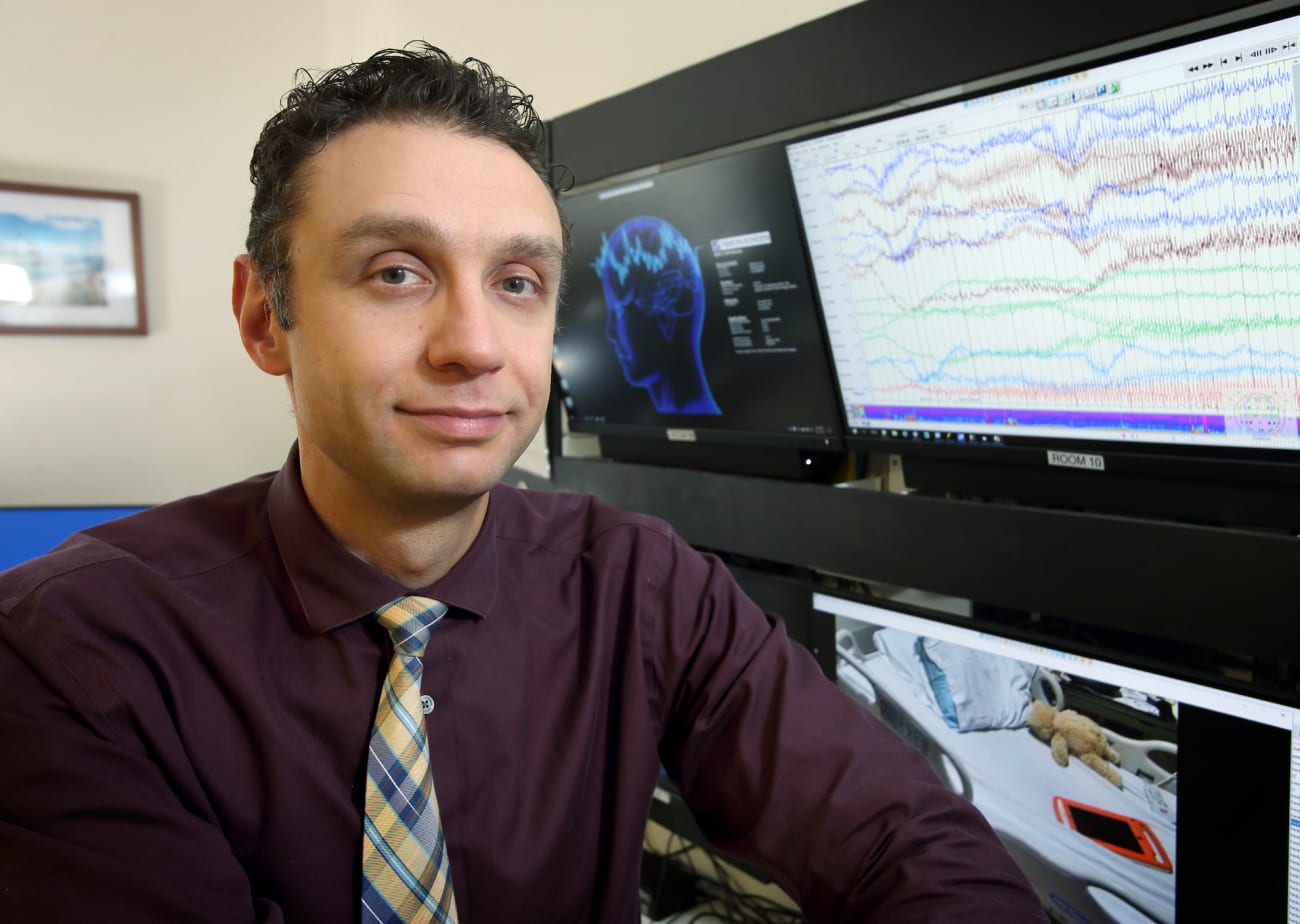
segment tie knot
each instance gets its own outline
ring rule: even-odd
[[[378,609],[375,614],[378,621],[390,634],[395,650],[404,655],[421,656],[428,642],[431,630],[447,611],[447,604],[427,597],[409,595],[401,597]]]

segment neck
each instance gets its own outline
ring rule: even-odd
[[[311,505],[326,527],[350,552],[411,590],[424,587],[445,575],[462,557],[476,538],[485,518],[489,501],[487,493],[469,498],[411,499],[394,499],[392,503],[377,502],[373,495],[357,496],[337,485],[311,477],[305,465],[302,473],[304,489]]]
[[[654,382],[651,388],[653,400],[657,407],[666,407],[671,410],[688,407],[705,398],[707,389],[702,373],[694,361],[675,363],[667,372]]]

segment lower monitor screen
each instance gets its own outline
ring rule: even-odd
[[[1186,922],[1216,920],[1284,921],[1299,896],[1300,871],[1290,862],[1300,845],[1291,785],[1297,747],[1295,707],[1133,667],[895,609],[818,594],[813,607],[836,620],[836,683],[927,757],[939,776],[981,810],[1037,891],[1051,920],[1062,922]],[[1103,735],[1073,751],[1053,732]],[[1084,749],[1099,756],[1086,762],[1079,755]]]
[[[562,206],[572,227],[573,246],[555,348],[555,367],[571,430],[681,442],[832,450],[842,449],[842,417],[801,237],[783,149],[770,146],[733,153],[565,197]]]

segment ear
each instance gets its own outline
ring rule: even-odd
[[[252,259],[245,253],[235,259],[233,268],[232,305],[244,347],[255,364],[265,372],[277,376],[286,374],[291,371],[286,333],[275,320],[271,305]]]

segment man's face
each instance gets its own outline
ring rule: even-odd
[[[557,209],[546,186],[520,157],[501,143],[430,126],[371,123],[352,128],[335,138],[306,165],[306,200],[290,231],[294,328],[287,333],[288,379],[296,415],[304,481],[314,502],[371,503],[408,513],[476,498],[500,479],[538,431],[548,397],[557,294],[562,270],[562,233]]]

